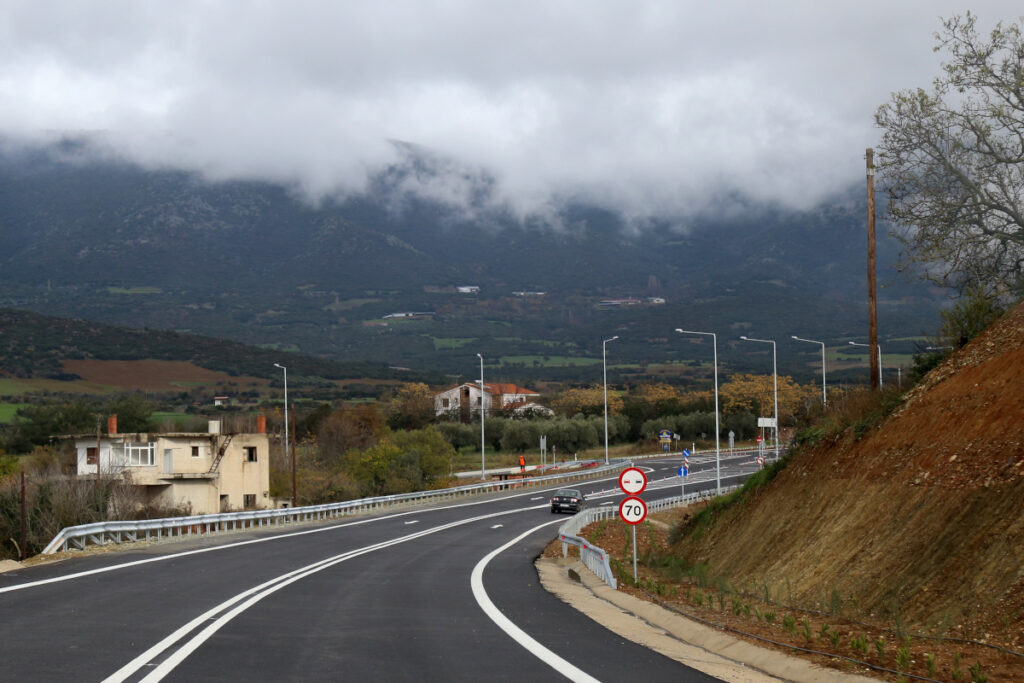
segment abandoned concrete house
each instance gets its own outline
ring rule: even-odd
[[[257,418],[256,433],[221,433],[220,421],[210,421],[207,433],[145,433],[119,434],[114,416],[108,419],[108,433],[99,437],[79,435],[73,437],[77,453],[77,473],[79,477],[96,476],[98,470],[104,476],[118,477],[141,490],[143,503],[170,507],[188,505],[194,515],[233,510],[272,507],[269,491],[269,441],[264,417]]]

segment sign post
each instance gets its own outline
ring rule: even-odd
[[[636,541],[636,525],[645,520],[647,513],[647,507],[645,502],[637,496],[646,488],[648,482],[645,473],[637,467],[631,467],[624,470],[619,477],[619,486],[628,496],[620,503],[619,510],[620,518],[626,523],[632,525],[633,561],[634,582],[638,581]]]
[[[681,496],[685,496],[685,479],[688,475],[689,469],[689,459],[690,451],[683,449],[683,463],[677,472],[681,478]]]
[[[634,582],[638,582],[636,535],[636,526],[645,520],[647,513],[647,507],[645,502],[641,498],[634,496],[629,496],[622,501],[619,508],[619,514],[623,521],[632,526],[632,544],[633,566]]]
[[[659,431],[659,441],[663,444],[663,448],[664,452],[668,452],[672,441],[673,433],[670,429],[663,429]]]

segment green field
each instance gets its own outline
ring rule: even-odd
[[[476,341],[476,338],[441,338],[435,337],[433,340],[435,350],[444,349],[454,349],[461,348],[472,342]]]
[[[106,289],[108,293],[113,294],[136,295],[159,294],[163,292],[162,288],[151,286],[139,286],[135,287],[107,287]]]
[[[548,367],[583,366],[588,365],[601,364],[602,360],[598,358],[579,357],[557,356],[524,355],[520,356],[502,356],[499,361],[501,365],[514,364],[532,365],[543,367]]]
[[[0,403],[0,423],[8,423],[12,422],[15,414],[18,409],[26,406],[29,404],[13,403]]]

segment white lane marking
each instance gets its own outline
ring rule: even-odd
[[[410,525],[419,523],[419,520],[412,520],[410,521],[406,521],[405,520],[404,525]]]
[[[504,526],[501,524],[491,525],[491,529],[496,529],[501,528]]]
[[[543,496],[538,496],[536,497],[531,497],[530,500],[532,501],[539,500],[543,499]]]
[[[25,589],[53,583],[61,582],[131,567],[198,554],[222,550],[309,534],[319,533],[357,525],[386,520],[409,515],[473,506],[524,497],[535,492],[527,492],[501,497],[456,504],[434,508],[414,510],[308,530],[286,533],[277,535],[180,552],[98,568],[50,578],[22,583],[0,588],[0,594],[7,592]],[[614,477],[596,479],[588,484],[614,480],[618,475]],[[552,486],[549,490],[556,490],[559,486]]]
[[[352,558],[459,526],[498,516],[538,509],[545,506],[533,506],[525,508],[497,512],[448,523],[346,552],[308,565],[281,575],[240,593],[212,608],[190,621],[142,653],[105,679],[103,683],[118,683],[124,681],[152,662],[157,657],[204,623],[212,621],[187,642],[161,662],[142,681],[160,681],[215,633],[243,611],[264,598],[294,582]]]
[[[484,613],[510,637],[532,654],[572,681],[597,683],[598,680],[564,659],[527,634],[500,611],[489,598],[483,584],[482,576],[484,570],[491,559],[517,542],[544,527],[559,522],[553,521],[542,524],[527,531],[491,552],[478,562],[471,573],[471,585],[473,594]]]

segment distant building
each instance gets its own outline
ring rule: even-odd
[[[464,294],[475,294],[480,292],[480,286],[456,286],[456,292]]]
[[[608,299],[600,301],[598,305],[604,307],[610,307],[627,306],[638,305],[643,302],[637,298],[622,298],[620,299]]]
[[[74,441],[77,454],[77,473],[79,477],[102,475],[120,479],[139,490],[143,504],[171,507],[187,505],[193,514],[206,514],[230,510],[267,508],[273,504],[269,494],[269,439],[265,431],[265,418],[257,418],[257,433],[221,433],[219,421],[210,421],[208,433],[118,433],[115,416],[108,420],[108,434],[97,439],[96,435],[78,435],[65,438]]]
[[[648,297],[645,301],[649,304],[665,304],[666,300],[661,297]]]
[[[514,291],[513,294],[514,296],[523,298],[538,297],[542,297],[546,295],[546,292],[542,291]]]
[[[230,397],[226,396],[214,396],[214,406],[224,406],[230,404]]]
[[[383,316],[383,319],[415,318],[433,317],[436,313],[432,311],[424,311],[420,312],[412,311],[406,312],[397,312],[388,314]]]
[[[485,417],[504,412],[515,412],[520,408],[531,404],[538,409],[549,410],[533,402],[541,395],[535,391],[509,383],[484,383],[484,391],[481,395],[479,382],[468,382],[435,395],[434,399],[436,415],[447,414],[457,416],[464,422],[468,422],[483,409]]]

